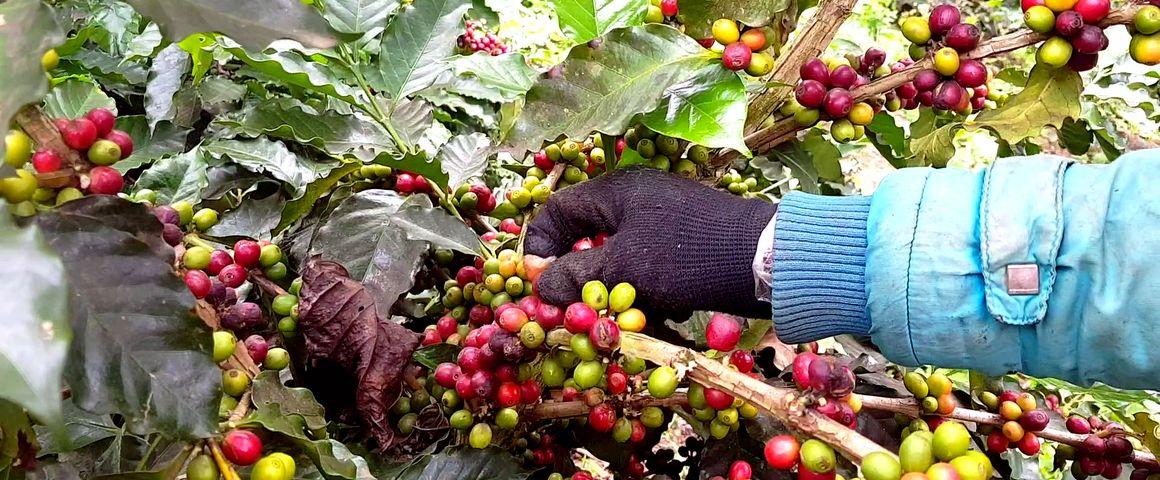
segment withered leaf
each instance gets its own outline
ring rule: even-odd
[[[309,259],[302,271],[302,283],[299,307],[299,331],[305,340],[308,358],[311,362],[327,361],[353,373],[358,382],[355,388],[355,405],[360,417],[366,424],[381,450],[390,449],[396,442],[396,434],[388,417],[388,409],[400,395],[403,373],[419,343],[419,335],[391,321],[377,311],[374,298],[364,286],[351,278],[343,266],[314,256]]]

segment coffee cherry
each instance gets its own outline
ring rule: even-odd
[[[981,32],[975,25],[964,23],[959,23],[950,28],[945,39],[946,45],[954,49],[959,52],[966,52],[974,49],[978,44],[981,37]]]
[[[79,119],[63,122],[65,128],[61,130],[62,137],[66,145],[75,150],[82,151],[87,150],[98,139],[98,133],[96,125],[90,120],[86,118],[79,118]]]
[[[1037,436],[1032,433],[1028,432],[1022,438],[1017,445],[1020,451],[1027,456],[1034,456],[1038,454],[1041,448],[1041,444]]]
[[[753,52],[749,65],[745,69],[746,73],[755,77],[761,77],[770,73],[774,66],[774,59],[770,54],[763,52]]]
[[[1096,24],[1105,18],[1110,10],[1110,0],[1078,0],[1072,8],[1082,16],[1084,21],[1089,24]]]
[[[735,350],[730,356],[730,364],[734,366],[742,373],[748,373],[753,370],[755,362],[753,355],[749,351],[743,350]]]
[[[570,305],[565,312],[563,325],[570,333],[577,334],[586,334],[596,322],[598,316],[595,310],[584,303],[577,302]]]
[[[200,299],[205,297],[209,292],[211,288],[211,282],[206,273],[200,270],[188,270],[184,276],[184,281],[187,286],[194,297]]]
[[[931,91],[935,89],[940,81],[940,76],[937,71],[930,69],[924,69],[917,73],[913,82],[918,92]]]
[[[599,350],[603,352],[610,352],[619,346],[620,334],[619,328],[616,322],[606,317],[601,317],[589,330],[588,335],[593,345]]]
[[[288,351],[283,348],[277,347],[268,350],[266,357],[263,363],[263,367],[267,369],[276,371],[281,370],[289,366],[290,360]]]
[[[930,435],[924,432],[924,435],[910,435],[904,438],[899,449],[899,457],[903,471],[910,472],[921,472],[927,470],[936,460],[933,453],[932,440]]]
[[[833,70],[830,74],[830,87],[832,88],[851,89],[858,78],[858,74],[857,71],[848,65],[842,65]]]
[[[810,439],[801,444],[800,455],[801,466],[810,471],[816,473],[828,473],[833,471],[836,465],[836,457],[832,448],[828,445],[816,439]]]
[[[669,17],[677,15],[679,11],[678,4],[678,0],[661,0],[660,8],[664,16],[669,16]]]
[[[739,460],[732,463],[729,472],[729,480],[748,480],[752,478],[753,472],[751,465],[743,460]]]
[[[257,364],[263,363],[268,353],[269,347],[268,342],[260,335],[255,334],[246,338],[244,344],[251,359]]]
[[[1082,54],[1094,54],[1098,52],[1108,45],[1108,39],[1100,27],[1092,25],[1086,25],[1071,39],[1071,43],[1077,53]]]
[[[935,430],[932,441],[932,450],[936,457],[942,460],[947,461],[964,454],[968,449],[970,445],[970,434],[964,426],[960,423],[952,421],[947,421],[938,426]]]
[[[952,5],[948,4],[943,4],[933,8],[929,16],[929,23],[931,32],[933,37],[938,38],[944,35],[954,26],[961,23],[960,11]]]
[[[491,443],[492,437],[492,432],[489,424],[480,422],[474,425],[470,430],[468,443],[472,447],[478,449],[484,449]]]
[[[1024,14],[1024,22],[1031,30],[1040,33],[1047,33],[1055,29],[1056,20],[1054,12],[1045,6],[1039,5],[1026,10]]]
[[[771,438],[765,443],[764,450],[764,457],[767,463],[772,467],[776,469],[787,470],[792,468],[797,464],[799,459],[800,445],[796,439],[790,435],[779,435]]]
[[[603,375],[603,365],[598,361],[582,361],[577,365],[573,371],[573,379],[578,387],[584,389],[593,387],[599,384],[600,380]]]
[[[804,109],[799,111],[794,114],[794,120],[797,125],[805,127],[814,125],[820,120],[820,111],[816,109],[811,108],[809,109]]]
[[[873,108],[865,102],[859,102],[853,105],[848,115],[848,119],[855,125],[868,125],[872,122],[875,113]]]
[[[825,87],[829,86],[829,69],[823,61],[817,58],[814,58],[809,60],[799,68],[799,75],[802,80],[813,80],[818,82],[822,85],[823,95]]]
[[[704,388],[704,394],[705,402],[707,406],[715,410],[723,410],[727,408],[730,408],[734,401],[734,397],[720,390],[712,388]]]
[[[926,19],[919,17],[909,17],[902,21],[901,28],[902,32],[905,38],[916,45],[924,45],[931,39],[932,33],[930,25]]]
[[[221,447],[222,453],[226,460],[233,464],[243,466],[251,465],[258,461],[262,453],[262,443],[258,437],[252,432],[245,430],[232,430],[226,434],[221,443]]]
[[[1057,34],[1066,37],[1071,37],[1079,33],[1084,25],[1083,17],[1078,13],[1070,10],[1061,13],[1056,17],[1055,30]]]
[[[738,25],[733,20],[723,18],[715,21],[712,25],[711,29],[714,40],[723,45],[728,45],[738,41],[740,37]]]
[[[949,47],[944,47],[935,52],[934,59],[934,69],[940,74],[944,76],[953,76],[958,70],[960,63],[958,52],[954,49]]]
[[[105,108],[96,108],[89,111],[84,117],[92,122],[97,130],[98,137],[102,137],[107,134],[113,129],[116,117],[115,115]]]
[[[1144,35],[1149,35],[1160,32],[1160,7],[1153,5],[1145,5],[1138,10],[1134,18],[1133,26],[1138,33]]]
[[[861,465],[862,476],[867,480],[895,480],[901,478],[902,470],[900,463],[894,456],[886,452],[876,451],[869,454],[864,457]]]
[[[56,151],[45,149],[41,149],[31,156],[31,161],[33,166],[36,171],[42,173],[54,172],[61,169],[63,161],[62,157]]]
[[[1133,448],[1130,442],[1122,435],[1112,435],[1105,439],[1105,456],[1110,459],[1120,461],[1126,461],[1131,459]]]
[[[1134,35],[1129,45],[1129,53],[1133,60],[1144,65],[1155,65],[1160,64],[1160,33],[1155,33],[1150,35]]]
[[[795,89],[795,97],[800,104],[808,108],[818,108],[822,105],[827,95],[826,87],[820,81],[807,79],[799,83]]]
[[[798,388],[803,389],[811,388],[811,384],[810,367],[814,361],[820,358],[818,355],[808,352],[803,352],[796,355],[792,364],[792,376]]]
[[[192,220],[196,228],[201,231],[205,231],[213,227],[218,222],[218,215],[217,211],[209,208],[204,208],[197,211],[193,216]],[[96,168],[93,169],[95,172]]]
[[[1039,432],[1046,428],[1049,422],[1049,418],[1046,412],[1042,410],[1031,410],[1023,413],[1018,420],[1020,425],[1024,427],[1025,431],[1032,432]]]
[[[843,118],[848,115],[853,106],[853,97],[848,90],[841,88],[833,88],[827,92],[824,98],[824,108],[827,114],[833,118]]]
[[[245,373],[238,369],[234,368],[222,372],[222,391],[226,394],[235,397],[241,396],[250,385],[250,379]]]
[[[722,64],[727,68],[735,71],[744,69],[749,66],[752,56],[752,50],[744,43],[738,41],[727,45],[722,54]]]
[[[617,415],[613,407],[606,403],[601,403],[590,409],[588,417],[589,426],[594,430],[598,432],[606,433],[612,430],[617,420]]]
[[[956,81],[963,87],[972,88],[980,86],[986,83],[988,73],[986,67],[978,60],[970,59],[962,62],[955,76]]]
[[[651,396],[655,398],[668,398],[674,394],[678,385],[678,379],[676,370],[671,367],[662,365],[653,370],[648,377],[647,387]]]
[[[214,362],[217,363],[224,361],[233,355],[237,342],[236,338],[231,332],[220,330],[213,333],[213,353],[212,357]]]
[[[116,170],[109,167],[99,166],[91,169],[89,173],[89,184],[88,191],[93,194],[104,195],[112,195],[120,192],[124,186],[124,181],[122,175]]]

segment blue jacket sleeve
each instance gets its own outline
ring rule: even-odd
[[[983,171],[907,169],[888,176],[871,198],[825,198],[803,194],[787,195],[778,211],[772,279],[774,319],[778,334],[791,343],[843,333],[868,334],[890,360],[906,365],[933,364],[1001,374],[1014,370],[1086,384],[1098,381],[1125,388],[1156,388],[1160,383],[1160,272],[1160,196],[1152,188],[1160,179],[1160,149],[1127,154],[1111,165],[1068,164],[1066,159],[1048,156],[1000,159]]]

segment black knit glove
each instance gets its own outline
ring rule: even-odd
[[[529,226],[525,247],[526,252],[543,257],[560,256],[538,279],[538,294],[550,304],[565,305],[580,300],[583,283],[599,279],[611,288],[615,283],[628,282],[637,289],[637,302],[651,311],[680,316],[698,309],[769,318],[770,305],[756,300],[752,264],[761,233],[777,208],[762,200],[741,198],[675,175],[648,168],[628,168],[555,192]],[[603,246],[569,254],[574,241],[603,232],[611,234]]]

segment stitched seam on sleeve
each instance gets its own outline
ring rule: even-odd
[[[923,184],[916,207],[914,224],[908,253],[906,275],[907,275],[905,299],[906,299],[906,318],[907,342],[914,360],[916,364],[922,364],[917,354],[914,344],[911,325],[910,288],[912,280],[911,268],[913,264],[914,245],[917,237],[919,219],[924,201],[931,173],[928,169],[923,178]]]

